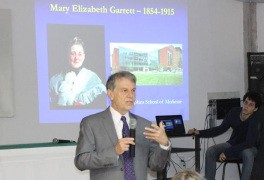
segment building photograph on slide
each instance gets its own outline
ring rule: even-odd
[[[182,59],[182,45],[172,44],[167,45],[161,44],[134,44],[110,43],[111,55],[111,73],[113,73],[122,70],[129,71],[136,75],[137,79],[137,86],[152,85],[182,85],[183,76]]]
[[[38,84],[39,118],[39,123],[79,123],[82,117],[102,111],[111,103],[107,97],[105,85],[107,79],[112,73],[122,70],[131,71],[137,78],[136,98],[135,105],[131,112],[138,114],[154,122],[156,115],[171,114],[181,114],[184,120],[189,120],[189,90],[188,57],[188,13],[186,0],[172,0],[164,1],[156,0],[112,1],[100,0],[96,1],[84,0],[70,0],[66,1],[56,0],[52,1],[42,0],[35,0],[35,18]]]

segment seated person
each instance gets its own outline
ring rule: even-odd
[[[260,94],[253,92],[247,92],[243,98],[243,107],[235,107],[230,110],[220,126],[214,127],[204,130],[197,130],[194,128],[188,131],[189,134],[197,135],[205,138],[214,137],[224,133],[230,128],[234,129],[230,138],[227,142],[214,145],[208,148],[206,152],[205,163],[205,178],[208,180],[214,180],[216,172],[216,163],[217,159],[223,161],[228,158],[228,159],[237,158],[241,158],[243,162],[242,175],[241,180],[249,180],[254,160],[257,153],[257,136],[258,138],[257,123],[258,117],[255,113],[261,105],[262,103]]]

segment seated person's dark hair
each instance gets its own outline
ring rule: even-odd
[[[246,99],[247,98],[250,100],[255,102],[255,107],[258,108],[262,105],[262,100],[261,95],[257,92],[253,91],[249,91],[244,95],[243,99],[243,103]]]

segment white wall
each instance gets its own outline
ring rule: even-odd
[[[21,1],[13,0],[0,0],[0,9],[12,9],[12,22],[13,54],[13,64],[14,88],[15,114],[13,118],[0,118],[0,145],[9,144],[39,142],[50,142],[54,137],[70,139],[77,139],[79,128],[79,124],[51,124],[53,125],[43,124],[39,125],[38,120],[38,106],[37,83],[37,74],[36,70],[37,68],[36,59],[35,44],[34,13],[34,0]]]
[[[237,1],[223,0],[196,0],[198,1],[189,0],[189,55],[190,115],[190,119],[186,124],[186,129],[194,127],[201,129],[203,128],[207,104],[207,92],[231,92],[236,91],[240,92],[241,97],[244,93],[246,88],[244,82],[244,66],[245,62],[244,58],[243,41],[243,3]],[[13,60],[14,68],[13,66],[14,85],[15,115],[11,118],[0,118],[0,145],[7,144],[16,144],[42,142],[46,142],[50,141],[55,137],[76,140],[78,136],[79,124],[38,124],[38,106],[36,60],[35,44],[34,13],[34,0],[21,1],[23,0],[0,0],[0,9],[12,9],[12,16]],[[264,7],[262,3],[258,7],[258,26],[259,50],[264,51],[264,24],[263,20],[264,12]],[[188,143],[181,140],[175,140],[179,147],[184,146]],[[227,137],[220,138],[219,143]]]
[[[186,123],[186,129],[195,127],[199,129],[203,129],[206,116],[206,108],[208,104],[207,93],[210,92],[230,92],[239,91],[240,97],[245,93],[244,74],[244,62],[243,35],[243,3],[237,1],[223,0],[219,1],[215,0],[200,0],[198,1],[189,1],[189,50],[190,94],[190,121]],[[180,141],[180,146],[190,146],[188,141],[174,139],[174,143],[176,146]],[[228,136],[226,134],[215,139],[216,143],[225,141]],[[226,178],[229,179],[234,176],[236,177],[236,169],[231,172],[227,171]],[[221,167],[217,172],[217,179],[219,179],[222,172]],[[184,159],[189,159],[194,155],[191,153],[183,156],[188,156]],[[212,144],[213,140],[210,140],[210,144]],[[201,156],[201,161],[203,160],[203,156]],[[175,157],[175,161],[177,162],[177,157]],[[204,148],[202,143],[202,149]]]
[[[0,25],[1,23],[0,30],[0,60],[1,58],[0,65],[0,117],[13,117],[14,110],[13,93],[13,69],[12,71],[13,67],[12,61],[9,60],[12,59],[12,34],[10,33],[11,29],[11,11],[6,9],[0,11]]]
[[[195,127],[202,128],[207,104],[207,92],[226,92],[239,91],[242,96],[244,92],[244,67],[243,44],[243,4],[239,2],[226,0],[220,1],[202,0],[204,1],[190,1],[189,12],[189,51],[190,53],[189,58],[190,86],[190,118],[189,127]]]
[[[186,124],[191,127],[195,126],[201,129],[204,120],[207,103],[207,92],[220,92],[239,91],[242,95],[245,89],[243,81],[244,68],[243,49],[243,27],[242,22],[243,14],[241,2],[225,0],[220,1],[216,0],[202,0],[198,1],[189,1],[189,40],[190,104],[190,121]],[[79,124],[63,124],[39,125],[38,120],[38,104],[37,85],[35,39],[34,18],[34,11],[33,0],[26,1],[4,0],[0,0],[0,8],[10,8],[12,11],[12,21],[13,54],[14,84],[15,114],[13,118],[0,118],[0,144],[7,144],[49,141],[54,137],[77,139],[78,135]]]
[[[257,30],[258,34],[257,33],[258,39],[258,51],[260,52],[264,52],[264,20],[263,22],[264,14],[264,3],[259,3],[257,6],[257,22],[258,22],[257,26]]]

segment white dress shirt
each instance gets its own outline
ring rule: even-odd
[[[129,127],[129,124],[130,120],[129,113],[127,113],[124,115],[122,115],[110,106],[110,112],[111,112],[114,123],[115,128],[117,133],[118,139],[121,139],[122,137],[123,121],[121,120],[121,116],[125,116],[126,118],[126,120]]]

